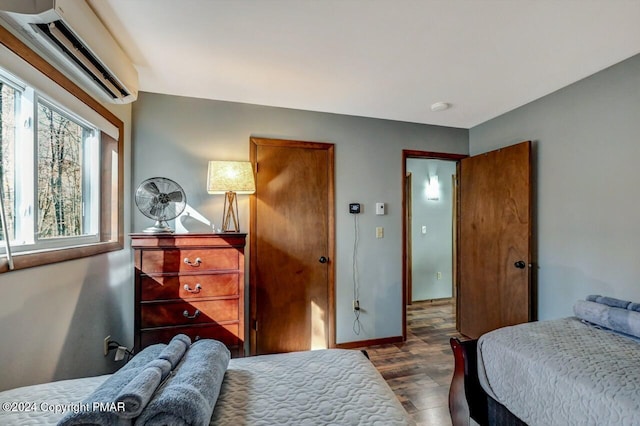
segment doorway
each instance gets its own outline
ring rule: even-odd
[[[444,299],[454,298],[455,269],[454,246],[455,239],[456,169],[457,165],[456,161],[427,158],[408,158],[406,162],[407,174],[407,219],[408,281],[407,301],[409,305],[414,302]]]
[[[405,286],[403,293],[403,338],[406,338],[407,319],[406,315],[407,306],[416,301],[450,299],[454,299],[456,295],[456,241],[457,191],[456,178],[458,163],[465,155],[437,153],[403,150],[403,175],[405,179],[403,189],[403,279]]]
[[[532,320],[532,298],[531,271],[533,264],[531,219],[532,215],[531,142],[527,141],[470,157],[463,155],[441,154],[417,151],[403,151],[403,176],[407,175],[407,163],[410,158],[448,160],[456,162],[457,190],[454,207],[453,245],[454,261],[453,277],[456,306],[456,327],[465,337],[476,338],[490,330]],[[416,217],[407,213],[407,206],[415,203],[415,199],[410,198],[406,177],[403,190],[403,336],[406,340],[407,319],[406,314],[407,304],[410,299],[408,280],[415,281],[415,273],[411,274],[409,261],[413,257],[407,239],[409,229],[416,236]],[[416,184],[413,174],[411,180]]]

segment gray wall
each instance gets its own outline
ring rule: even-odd
[[[0,390],[63,379],[102,374],[112,372],[123,364],[113,362],[113,356],[106,358],[103,354],[103,339],[108,335],[131,348],[133,344],[133,276],[132,258],[129,249],[60,263],[0,274],[0,335],[2,339],[0,346]],[[130,154],[131,105],[111,106],[105,105],[125,123],[125,189],[124,218],[130,217]],[[129,221],[125,219],[125,233],[129,233]]]
[[[407,162],[407,171],[412,173],[412,301],[448,298],[453,297],[453,216],[453,189],[452,178],[456,173],[456,162],[443,160],[431,159],[409,158]],[[437,200],[427,199],[425,191],[425,183],[433,175],[438,176],[440,188],[440,194]],[[422,233],[422,226],[426,226],[426,233]],[[438,271],[442,275],[438,278]]]
[[[547,96],[471,129],[470,134],[470,150],[473,155],[525,140],[533,140],[533,153],[537,231],[536,241],[538,255],[538,311],[540,320],[571,315],[573,303],[588,294],[595,293],[640,301],[640,225],[639,172],[640,144],[640,55],[630,59]]]
[[[338,343],[402,335],[401,301],[401,227],[402,149],[409,149],[466,154],[468,149],[468,130],[252,105],[145,93],[141,93],[133,108],[133,188],[148,177],[163,176],[175,180],[185,189],[192,214],[219,226],[224,197],[208,195],[204,187],[208,160],[249,160],[249,136],[335,143],[336,215],[336,313]],[[357,336],[352,330],[352,255],[354,236],[354,222],[348,211],[349,202],[360,202],[365,208],[359,218],[360,244],[358,251],[362,332]],[[241,230],[248,231],[248,196],[240,200]],[[141,231],[150,221],[135,210],[133,217],[133,231]],[[375,202],[385,202],[388,213],[384,216],[375,216]],[[375,229],[378,225],[384,227],[384,239],[375,239]]]

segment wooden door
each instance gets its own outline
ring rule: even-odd
[[[251,248],[251,354],[262,354],[327,348],[335,342],[334,330],[333,295],[334,268],[333,263],[334,241],[333,194],[333,144],[328,144],[251,138],[251,159],[257,167],[255,197],[252,197]]]
[[[531,202],[530,141],[461,160],[460,167],[459,285],[458,300],[458,329],[463,335],[474,338],[494,329],[529,321],[531,317],[530,262],[531,224]]]

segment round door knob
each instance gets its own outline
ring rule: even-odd
[[[516,261],[514,264],[515,267],[519,269],[524,269],[526,267],[526,263],[524,261],[520,260],[521,261]]]
[[[319,262],[324,264],[328,262],[328,258],[324,257],[326,256],[322,256],[319,258]]]

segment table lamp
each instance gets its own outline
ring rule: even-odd
[[[255,185],[252,164],[247,161],[209,161],[208,168],[207,191],[210,194],[225,194],[222,232],[239,232],[239,228],[237,198],[237,194],[253,194],[255,191]]]

